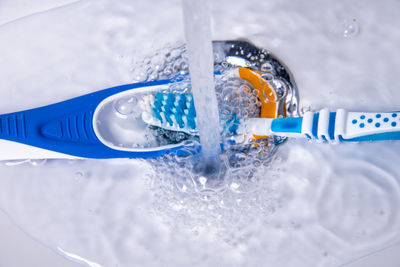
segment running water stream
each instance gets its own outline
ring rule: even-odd
[[[208,1],[186,0],[182,0],[184,24],[184,32],[187,45],[189,60],[189,67],[192,89],[195,105],[197,122],[202,148],[202,153],[205,158],[211,158],[217,156],[220,152],[220,143],[219,118],[217,100],[214,87],[214,64],[211,35],[210,14],[208,6]]]

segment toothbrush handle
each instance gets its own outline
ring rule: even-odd
[[[275,119],[271,122],[270,133],[290,137],[304,137],[324,142],[341,142],[345,141],[349,142],[364,141],[393,140],[400,140],[400,112],[367,113],[365,112],[349,112],[343,109],[339,109],[335,112],[331,112],[327,109],[323,109],[318,113],[306,112],[303,117]]]
[[[130,84],[109,88],[54,104],[33,109],[12,113],[0,115],[0,160],[4,160],[30,158],[37,158],[39,154],[41,158],[117,158],[154,157],[162,155],[165,151],[150,151],[136,152],[112,149],[101,142],[94,131],[93,123],[94,113],[99,104],[106,98],[120,92],[143,87],[167,84],[169,80],[144,83]]]
[[[400,112],[387,112],[377,113],[355,112],[348,112],[342,109],[337,111],[335,136],[338,141],[347,141],[351,142],[356,141],[367,141],[390,140],[400,140]]]
[[[0,115],[0,137],[1,141],[0,154],[0,160],[5,160],[17,158],[35,158],[37,153],[46,158],[102,158],[113,153],[118,154],[113,151],[101,143],[97,137],[93,129],[93,113],[98,104],[107,96],[116,89],[112,88],[46,106],[18,112]]]

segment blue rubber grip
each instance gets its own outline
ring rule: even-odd
[[[172,80],[163,80],[143,83],[130,84],[109,88],[65,101],[50,105],[24,111],[0,115],[0,138],[6,140],[12,141],[78,157],[99,159],[104,158],[152,158],[160,156],[166,153],[180,149],[182,146],[167,149],[151,151],[139,151],[135,152],[115,150],[103,144],[97,137],[93,128],[93,118],[94,112],[99,104],[106,98],[117,93],[137,88],[167,84],[173,82]]]
[[[302,126],[302,122],[303,118],[301,117],[298,117],[294,118],[282,118],[274,119],[271,124],[271,130],[272,132],[289,133],[301,133]]]

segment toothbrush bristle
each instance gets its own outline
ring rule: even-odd
[[[168,130],[179,132],[183,132],[190,135],[198,135],[195,107],[193,97],[190,93],[171,93],[158,92],[153,95],[144,96],[142,118],[144,122],[149,125]],[[241,123],[240,119],[237,113],[233,112],[230,118],[226,120],[223,127],[228,135],[238,135],[239,126]]]
[[[193,134],[197,131],[196,115],[193,98],[190,94],[184,93],[166,93],[159,92],[152,96],[147,100],[150,102],[151,110],[146,112],[142,117],[145,122],[151,125],[160,127],[168,130],[181,131]]]

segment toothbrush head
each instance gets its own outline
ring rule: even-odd
[[[198,135],[195,106],[192,95],[186,92],[169,92],[167,93],[157,92],[153,94],[146,96],[144,100],[144,111],[141,116],[144,122],[150,125],[172,131],[183,132],[190,135]],[[277,118],[279,114],[278,110],[280,102],[279,93],[271,82],[267,80],[268,77],[262,75],[262,73],[246,68],[238,68],[228,73],[247,82],[249,91],[245,93],[249,96],[256,95],[259,108],[256,117],[265,118]],[[228,135],[233,136],[238,134],[238,130],[241,123],[238,113],[232,112],[229,118],[226,118],[222,125]],[[255,139],[261,139],[267,137],[261,136],[254,136]],[[229,105],[233,103],[224,103]]]
[[[265,139],[267,136],[255,136],[253,129],[249,122],[254,118],[274,118],[298,116],[298,95],[294,80],[287,67],[267,50],[258,48],[250,43],[242,41],[214,41],[213,45],[215,56],[214,61],[216,92],[219,105],[220,126],[225,144],[239,145],[238,149],[250,147],[256,143],[248,143],[247,140]],[[180,75],[173,77],[168,77],[159,76],[160,80],[122,86],[124,90],[109,97],[100,103],[93,118],[93,124],[97,135],[102,142],[111,148],[120,150],[133,151],[162,151],[191,146],[199,139],[193,99],[190,93],[190,83],[186,74],[179,71]],[[256,141],[261,145],[271,141],[275,144],[280,144],[285,140],[275,136],[266,140]]]
[[[166,129],[167,130],[183,132],[192,135],[197,135],[198,133],[197,129],[196,114],[192,95],[187,93],[179,93],[175,94],[171,92],[167,94],[158,92],[153,95],[146,96],[144,100],[146,102],[145,106],[146,108],[142,114],[142,118],[144,122],[150,125]]]

